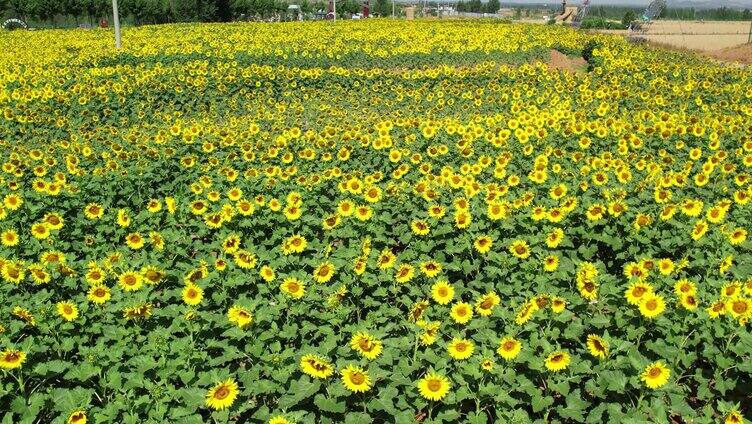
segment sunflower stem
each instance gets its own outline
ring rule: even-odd
[[[414,364],[416,360],[417,356],[417,352],[419,343],[419,339],[416,335],[414,346],[413,354],[412,359],[412,363]]]
[[[23,377],[21,372],[20,369],[17,376],[13,375],[17,381],[19,385],[19,388],[23,398],[25,399],[27,398],[26,393]]]

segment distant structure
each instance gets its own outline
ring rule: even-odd
[[[514,17],[514,10],[511,8],[500,8],[498,12],[499,17],[505,19],[510,18],[510,19]]]
[[[413,6],[409,6],[404,8],[405,14],[407,20],[414,20],[415,11],[415,7]]]
[[[590,0],[583,0],[581,7],[567,5],[567,0],[562,0],[562,6],[561,13],[553,18],[558,23],[569,24],[575,27],[579,27],[589,11]]]
[[[661,13],[666,6],[666,0],[653,0],[648,6],[641,16],[641,20],[644,22],[650,22],[659,17]]]
[[[583,0],[582,5],[582,6],[578,12],[577,15],[574,20],[574,25],[578,27],[580,26],[582,22],[589,12],[590,0]]]
[[[326,16],[325,14],[326,19],[334,19],[334,5],[333,0],[329,0],[328,3],[327,7]]]
[[[666,6],[666,0],[652,0],[638,20],[631,23],[628,29],[628,37],[634,41],[641,41],[645,39],[639,35],[647,33],[651,24],[661,13]]]

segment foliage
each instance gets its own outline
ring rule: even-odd
[[[627,10],[622,18],[621,22],[623,26],[627,27],[638,18],[635,12],[631,10],[628,10],[628,12]]]
[[[600,17],[588,16],[582,20],[580,28],[585,29],[614,29],[618,30],[627,28],[627,26],[621,22],[617,22],[608,20]]]
[[[399,21],[376,19],[358,22],[187,24],[127,28],[122,52],[112,49],[111,31],[17,31],[0,33],[0,202],[0,419],[4,422],[288,422],[592,422],[716,422],[750,412],[752,257],[747,233],[752,225],[752,74],[749,69],[717,65],[694,56],[631,45],[621,38],[575,31],[559,26],[501,24],[494,21]],[[551,49],[574,52],[583,48],[594,68],[588,74],[552,69],[542,64]]]

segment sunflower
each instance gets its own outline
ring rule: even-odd
[[[288,420],[288,419],[281,415],[277,415],[269,419],[269,420],[267,424],[294,424],[294,423]]]
[[[290,221],[293,221],[299,219],[302,215],[302,208],[301,208],[297,205],[289,205],[284,208],[284,214],[286,218]]]
[[[150,200],[147,204],[147,208],[146,206],[147,211],[152,212],[150,213],[155,213],[160,211],[162,207],[161,202],[157,199],[150,199]]]
[[[328,216],[322,220],[322,228],[327,231],[332,229],[336,227],[340,224],[342,219],[341,216],[336,213],[333,214]]]
[[[481,254],[486,254],[491,248],[493,243],[491,238],[487,235],[483,235],[476,238],[473,245],[476,251]]]
[[[89,203],[84,210],[85,217],[90,220],[98,219],[102,217],[104,213],[104,209],[101,204],[95,203]]]
[[[127,292],[136,291],[142,287],[143,283],[143,278],[140,273],[137,273],[133,271],[130,271],[123,273],[119,276],[118,281],[119,284],[122,289]]]
[[[240,248],[241,242],[241,237],[237,234],[233,233],[224,238],[222,243],[222,247],[225,253],[229,254],[233,254],[237,252]]]
[[[280,286],[280,290],[286,295],[295,299],[301,299],[305,294],[305,284],[297,278],[293,277],[289,277],[284,279]]]
[[[449,354],[453,359],[458,360],[463,360],[468,358],[472,355],[474,350],[474,346],[472,342],[465,339],[461,339],[455,338],[448,344],[447,349]]]
[[[490,292],[480,297],[476,302],[475,309],[479,315],[484,316],[490,316],[493,311],[494,307],[500,303],[500,297],[494,292]]]
[[[559,313],[563,312],[566,307],[566,300],[560,297],[553,297],[551,300],[551,308],[554,313]]]
[[[520,259],[527,259],[530,255],[530,249],[526,241],[522,240],[516,240],[509,246],[509,250],[512,255]]]
[[[198,305],[201,301],[203,297],[203,290],[198,286],[194,284],[188,284],[183,288],[182,293],[182,299],[187,305],[192,306]]]
[[[127,235],[126,238],[126,244],[130,249],[137,250],[144,246],[144,239],[139,232],[135,232]]]
[[[68,418],[66,422],[66,424],[86,424],[87,422],[87,416],[85,410],[81,409],[78,409],[71,413]]]
[[[15,316],[32,326],[36,326],[36,320],[33,314],[27,309],[19,306],[15,306],[12,310],[11,313]]]
[[[253,320],[253,316],[251,312],[244,308],[237,305],[233,305],[228,311],[227,315],[230,322],[236,325],[240,328],[243,329],[252,324]]]
[[[222,410],[230,407],[237,397],[239,390],[238,385],[231,377],[226,380],[218,383],[207,392],[205,402],[206,406],[214,410]]]
[[[472,216],[469,212],[464,210],[460,210],[455,213],[454,219],[455,223],[455,227],[459,229],[463,229],[467,228],[471,225],[472,221]]]
[[[647,283],[643,282],[638,282],[631,284],[625,292],[625,296],[628,303],[638,306],[647,297],[653,294],[653,289],[651,285]]]
[[[74,303],[67,301],[62,302],[58,302],[56,306],[57,311],[60,316],[67,321],[72,321],[76,319],[79,315],[78,309]]]
[[[370,219],[373,215],[373,210],[368,206],[362,205],[360,205],[356,207],[356,211],[355,215],[358,220],[362,221],[366,221]]]
[[[420,395],[429,400],[438,401],[445,397],[451,388],[451,384],[445,376],[430,372],[417,382]]]
[[[499,346],[496,351],[502,358],[508,361],[512,360],[518,356],[521,350],[522,346],[520,341],[514,338],[510,337],[505,337],[500,340]]]
[[[8,209],[12,211],[18,210],[24,202],[23,198],[16,194],[9,194],[4,197],[3,201],[3,205]]]
[[[306,354],[301,357],[300,366],[303,372],[308,375],[315,378],[325,379],[332,375],[334,371],[332,364],[327,360],[317,355],[311,354]]]
[[[421,263],[420,268],[421,272],[429,278],[433,278],[440,274],[442,270],[442,265],[435,261],[429,261]]]
[[[590,333],[587,337],[587,345],[588,349],[592,356],[600,359],[604,359],[608,356],[609,352],[609,343],[604,339],[599,336]]]
[[[26,353],[16,350],[7,350],[0,352],[0,368],[5,369],[15,369],[20,367],[25,362],[26,358]]]
[[[273,268],[267,265],[266,265],[262,267],[261,268],[259,272],[259,273],[262,279],[266,282],[271,282],[276,278],[276,274]]]
[[[432,285],[431,290],[432,299],[437,303],[441,305],[445,305],[451,302],[454,296],[455,291],[452,285],[445,280],[440,280]]]
[[[743,424],[746,422],[745,421],[741,414],[735,409],[727,413],[724,422],[724,424]]]
[[[38,264],[32,264],[27,268],[34,282],[38,284],[44,284],[48,283],[51,279],[51,274],[45,269],[44,265]]]
[[[355,205],[352,201],[348,200],[344,200],[338,203],[337,212],[340,215],[344,217],[348,217],[352,215],[355,211]]]
[[[564,237],[564,233],[562,229],[558,228],[554,228],[547,236],[546,241],[546,246],[552,249],[558,247]]]
[[[736,228],[728,234],[729,241],[731,245],[738,245],[746,241],[747,235],[747,230],[743,228]]]
[[[123,315],[125,319],[130,320],[134,320],[143,319],[147,318],[151,316],[153,311],[153,306],[149,303],[140,303],[131,307],[127,307],[123,309]]]
[[[88,284],[92,286],[102,284],[106,277],[105,271],[100,268],[95,264],[92,264],[95,266],[91,266],[85,275],[85,279]]]
[[[46,223],[36,223],[31,226],[31,232],[34,237],[40,240],[47,239],[50,235],[50,229]]]
[[[19,235],[14,229],[10,229],[3,232],[0,236],[0,240],[3,246],[7,247],[11,247],[16,246],[19,242]]]
[[[107,286],[99,284],[101,285],[94,285],[88,290],[87,294],[87,298],[92,302],[98,305],[101,305],[108,301],[111,297],[109,288]]]
[[[641,379],[649,389],[657,389],[663,386],[667,383],[670,376],[670,371],[662,361],[657,361],[648,365],[641,374]]]
[[[363,332],[357,332],[351,337],[350,342],[351,348],[367,359],[373,360],[379,356],[383,349],[382,342],[378,340],[370,334]]]
[[[692,240],[697,241],[703,237],[707,232],[709,228],[707,222],[703,220],[698,220],[694,225],[691,234]]]
[[[735,296],[726,299],[726,310],[733,318],[741,320],[744,319],[748,319],[752,314],[752,300],[739,296]]]
[[[361,275],[366,271],[367,263],[367,258],[361,256],[356,258],[355,259],[353,263],[353,270],[356,275]]]
[[[696,285],[691,281],[687,279],[681,279],[674,284],[674,292],[677,296],[692,295],[696,294]]]
[[[364,199],[369,203],[375,203],[382,199],[382,191],[380,187],[376,186],[371,186],[365,190],[363,195]]]
[[[301,253],[305,250],[307,246],[307,242],[305,238],[299,234],[293,234],[284,241],[282,248],[283,254],[288,255],[295,253]]]
[[[336,270],[335,266],[330,262],[325,262],[321,264],[314,270],[313,275],[314,280],[319,283],[325,283],[331,280]]]
[[[394,278],[397,283],[407,283],[413,278],[415,273],[412,265],[405,263],[398,265]]]
[[[658,262],[658,269],[661,275],[668,276],[674,271],[675,267],[675,266],[674,262],[670,259],[664,258],[665,259],[660,259]]]
[[[461,324],[466,324],[472,319],[473,315],[473,309],[469,303],[463,302],[458,302],[453,305],[451,309],[450,316],[456,323]]]
[[[396,255],[390,250],[387,248],[380,253],[377,262],[379,268],[383,270],[385,269],[389,269],[393,267],[396,261]]]
[[[484,359],[481,363],[481,368],[485,371],[489,372],[493,371],[493,369],[495,365],[493,360],[486,358],[488,359]]]
[[[532,318],[534,314],[539,308],[534,298],[525,302],[517,313],[515,317],[515,323],[518,325],[522,325],[528,322]]]
[[[569,353],[562,351],[555,351],[548,355],[544,362],[546,368],[551,371],[556,372],[566,369],[570,365],[571,359]]]
[[[245,250],[240,249],[234,253],[233,258],[236,265],[242,269],[252,269],[256,267],[258,260],[255,254],[252,253]]]
[[[343,384],[347,390],[357,393],[362,393],[371,389],[372,385],[371,379],[366,370],[359,367],[351,365],[349,365],[342,370],[341,371]]]
[[[430,226],[425,221],[421,220],[413,220],[411,224],[411,229],[415,235],[424,236],[430,233]]]
[[[665,311],[665,302],[662,296],[652,293],[645,296],[643,300],[639,305],[639,309],[641,314],[645,317],[651,319],[657,317]]]
[[[543,267],[545,271],[550,272],[554,272],[559,266],[559,257],[555,255],[547,255],[543,260]]]

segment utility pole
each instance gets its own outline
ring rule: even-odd
[[[337,17],[336,4],[336,0],[333,0],[333,21],[336,22]]]
[[[115,43],[116,49],[121,49],[122,45],[121,40],[121,34],[119,17],[117,0],[112,0],[113,14],[115,33]]]
[[[395,0],[392,0],[392,18],[396,17],[395,16]]]

